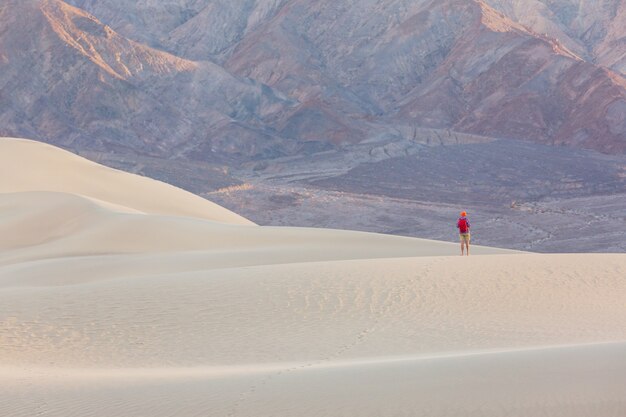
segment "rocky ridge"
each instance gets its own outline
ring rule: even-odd
[[[611,69],[622,74],[626,74],[626,43],[624,39],[626,35],[626,3],[619,0],[584,0],[580,1],[564,0],[484,0],[489,4],[519,22],[530,28],[535,32],[558,40],[584,59]]]

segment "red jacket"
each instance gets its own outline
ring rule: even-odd
[[[470,229],[470,225],[469,220],[465,217],[460,217],[457,222],[457,229],[458,227],[460,233],[463,234],[469,233]]]

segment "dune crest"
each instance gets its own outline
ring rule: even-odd
[[[32,191],[46,191],[73,194],[105,202],[126,210],[156,214],[194,217],[226,223],[252,225],[250,221],[215,204],[183,190],[155,180],[105,167],[53,146],[25,139],[0,138],[0,193],[10,193]]]

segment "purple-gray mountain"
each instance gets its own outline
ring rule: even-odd
[[[422,127],[552,144],[563,144],[611,153],[626,153],[625,4],[619,0],[488,0],[185,0],[128,2],[124,0],[5,0],[0,7],[0,134],[39,139],[72,148],[136,153],[160,157],[211,161],[292,155],[375,138],[412,138]]]

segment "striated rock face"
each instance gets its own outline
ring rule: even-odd
[[[581,57],[626,75],[626,3],[622,0],[485,0],[485,2],[538,33],[546,35],[558,40]]]
[[[25,1],[10,0],[0,9],[2,62],[0,74],[0,123],[3,133],[31,137],[71,147],[124,152],[130,150],[140,153],[159,156],[179,154],[211,159],[213,154],[257,155],[288,147],[276,145],[281,139],[268,127],[283,112],[291,111],[294,102],[253,81],[236,77],[213,63],[189,61],[126,39],[88,13],[57,0]]]
[[[171,32],[195,16],[210,3],[210,0],[138,0],[131,2],[123,0],[70,0],[65,2],[88,11],[110,26],[120,34],[131,39],[157,47],[162,45]]]
[[[126,0],[68,0],[67,3],[87,10],[109,24],[121,34],[135,40],[147,43],[152,46],[168,50],[187,58],[202,60],[211,57],[216,59],[239,41],[253,29],[271,19],[289,0],[141,0],[130,2]]]
[[[626,132],[623,128],[624,117],[618,115],[626,99],[626,84],[623,76],[584,61],[558,42],[534,33],[481,2],[459,0],[366,2],[345,0],[340,3],[322,0],[312,3],[295,0],[276,17],[240,42],[226,62],[226,68],[238,74],[256,79],[304,101],[313,99],[328,103],[338,103],[344,111],[346,107],[340,100],[354,93],[362,102],[375,104],[373,108],[360,107],[391,124],[406,123],[428,127],[447,128],[489,136],[530,140],[542,143],[566,144],[613,152],[626,152]]]
[[[624,4],[619,0],[382,0],[140,0],[132,3],[124,0],[5,0],[0,8],[0,133],[36,138],[68,146],[138,152],[158,156],[211,160],[220,157],[243,159],[294,154],[381,137],[403,137],[420,127],[452,130],[481,135],[587,148],[609,153],[626,153],[626,83],[623,71]]]
[[[457,43],[442,65],[427,79],[424,87],[417,87],[401,104],[401,114],[417,119],[423,124],[436,123],[446,117],[456,130],[504,138],[527,139],[542,143],[578,146],[600,150],[604,152],[622,152],[626,150],[624,116],[612,118],[613,108],[624,104],[626,83],[622,76],[579,59],[558,43],[529,34],[515,25],[498,29],[489,22],[503,23],[492,10],[486,9],[481,25],[476,25],[464,33],[464,39]]]

